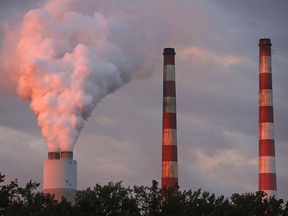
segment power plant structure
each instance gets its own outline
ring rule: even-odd
[[[259,158],[258,162],[259,184],[259,191],[264,191],[269,196],[277,196],[275,154],[274,127],[273,106],[272,83],[271,50],[271,40],[267,38],[259,39]],[[164,48],[163,55],[163,106],[162,129],[162,167],[161,188],[172,188],[177,190],[179,188],[178,175],[177,131],[176,104],[175,60],[175,52],[174,48]],[[54,194],[56,199],[60,201],[63,196],[72,203],[75,203],[75,198],[77,187],[77,163],[73,158],[73,151],[63,151],[61,152],[48,152],[48,159],[44,161],[43,189],[44,193]]]
[[[73,204],[75,203],[75,198],[77,187],[77,162],[73,158],[73,152],[58,152],[48,152],[48,160],[44,161],[43,189],[43,192],[55,195],[56,200],[61,200],[62,197],[64,197]]]
[[[178,189],[178,172],[177,149],[177,138],[176,115],[176,95],[175,72],[175,56],[176,54],[174,48],[165,48],[163,53],[164,57],[163,68],[163,107],[162,130],[162,180],[161,184],[162,188],[171,188]]]
[[[276,198],[277,192],[276,174],[275,155],[274,127],[273,106],[272,81],[271,51],[271,40],[267,38],[259,39],[259,162],[258,172],[259,174],[259,191],[263,191],[267,193],[268,196],[275,196]]]

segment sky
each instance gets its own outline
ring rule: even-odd
[[[273,92],[278,197],[288,200],[287,175],[288,153],[288,119],[286,113],[288,109],[288,76],[286,72],[288,65],[288,38],[287,19],[288,2],[284,0],[271,1],[267,0],[241,1],[217,0],[185,0],[177,1],[169,0],[147,1],[137,0],[105,0],[65,0],[62,6],[69,5],[69,9],[80,16],[72,25],[80,29],[82,42],[91,41],[87,36],[103,37],[108,46],[95,51],[101,57],[95,69],[102,70],[99,66],[108,61],[129,77],[99,98],[74,146],[74,158],[78,164],[78,190],[109,182],[123,181],[124,186],[143,185],[150,186],[152,180],[161,181],[161,157],[163,48],[168,47],[175,48],[177,111],[178,155],[179,181],[180,189],[201,189],[215,194],[229,196],[234,193],[247,193],[257,191],[258,185],[258,43],[260,38],[271,38],[273,54],[272,58]],[[35,116],[29,108],[29,100],[20,100],[16,88],[21,74],[13,62],[18,55],[13,48],[21,39],[19,32],[23,26],[24,15],[30,10],[43,7],[46,2],[39,0],[1,0],[0,5],[0,46],[1,50],[0,113],[0,172],[6,175],[7,182],[19,178],[20,185],[31,180],[42,183],[43,173],[43,163],[47,158],[47,148]],[[83,19],[96,16],[100,28],[94,33]],[[66,32],[74,31],[71,25]],[[49,32],[49,26],[42,31]],[[119,61],[118,56],[124,61]]]

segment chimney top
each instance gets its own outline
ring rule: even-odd
[[[267,38],[263,38],[259,40],[259,46],[263,45],[266,46],[264,45],[268,46],[271,46],[272,44],[271,43],[271,39]]]
[[[176,54],[174,48],[164,48],[164,50],[163,55],[170,54],[175,55]]]
[[[48,152],[48,160],[59,160],[60,158],[60,152]]]
[[[68,151],[65,151],[61,152],[61,160],[73,160],[73,152]]]

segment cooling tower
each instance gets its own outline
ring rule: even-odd
[[[273,100],[272,89],[272,78],[271,55],[271,43],[270,39],[264,38],[259,40],[259,171],[259,190],[266,192],[270,196],[276,196],[277,189],[276,180],[275,151],[274,134]]]
[[[73,158],[73,152],[61,152],[61,157],[59,159],[60,153],[48,153],[48,160],[44,161],[43,189],[44,193],[54,194],[57,200],[61,200],[62,195],[64,197],[73,204],[75,203],[75,198],[77,187],[77,162]]]
[[[163,53],[164,57],[163,72],[163,108],[162,131],[162,188],[178,188],[178,173],[177,150],[177,138],[176,115],[176,101],[175,68],[175,52],[173,48],[165,48]]]

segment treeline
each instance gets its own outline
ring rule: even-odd
[[[24,188],[19,186],[17,180],[12,181],[5,185],[5,176],[0,173],[0,215],[15,216],[28,216],[32,215],[39,216],[48,216],[52,215],[63,216],[121,216],[258,216],[267,215],[271,216],[288,215],[288,203],[280,199],[270,198],[268,200],[263,192],[259,192],[248,194],[233,194],[229,199],[222,196],[216,196],[207,192],[187,190],[183,191],[164,190],[160,189],[157,182],[153,181],[151,187],[135,186],[132,188],[122,186],[121,182],[113,183],[111,182],[103,186],[96,184],[93,188],[89,188],[77,192],[76,197],[76,201],[74,205],[64,199],[59,202],[56,201],[53,196],[45,194],[37,190],[40,184],[32,181],[28,182]]]

